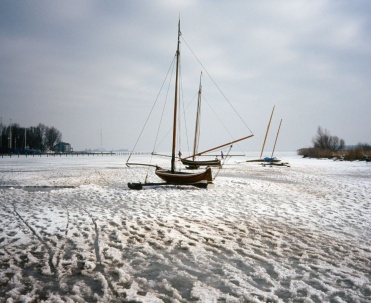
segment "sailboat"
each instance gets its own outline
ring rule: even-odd
[[[279,162],[280,160],[272,158],[267,158],[269,157],[262,158],[262,154],[263,155],[266,142],[270,127],[271,123],[275,108],[275,106],[274,105],[270,116],[270,117],[265,136],[262,147],[261,153],[259,159],[250,160],[246,160],[246,162]],[[273,152],[272,155],[273,156]],[[277,135],[278,137],[278,134]],[[277,138],[276,139],[277,141]]]
[[[289,163],[285,162],[283,162],[275,157],[273,157],[279,134],[282,122],[281,118],[280,122],[276,136],[274,146],[270,157],[266,157],[262,158],[262,154],[263,155],[266,142],[272,119],[275,108],[275,106],[273,106],[273,107],[268,125],[262,147],[261,153],[259,159],[250,160],[246,160],[246,162],[259,162],[264,166],[268,165],[270,166],[274,165],[281,166],[289,166]]]
[[[238,139],[206,150],[201,152],[197,152],[200,131],[199,122],[200,118],[201,106],[201,99],[202,91],[201,80],[200,76],[200,81],[198,95],[197,113],[196,120],[193,154],[191,156],[185,157],[180,159],[183,164],[186,165],[188,169],[196,169],[201,166],[218,167],[222,166],[220,159],[200,160],[196,160],[196,157],[201,155],[206,154],[212,151],[220,149],[229,145],[231,150],[233,144],[252,137],[255,136],[252,134]],[[224,154],[221,154],[222,159]]]
[[[189,157],[193,159],[185,158],[180,158],[181,162],[185,165],[187,169],[197,169],[201,166],[220,167],[221,167],[221,161],[218,159],[213,159],[201,161],[200,160],[196,160],[196,155],[198,151],[199,140],[200,134],[200,124],[201,106],[201,102],[202,88],[201,81],[202,73],[201,71],[200,80],[198,94],[197,109],[196,120],[195,129],[194,140],[193,151],[193,155]]]
[[[176,64],[175,87],[174,105],[173,126],[172,146],[171,163],[171,169],[166,169],[156,166],[155,173],[158,177],[166,182],[163,183],[128,183],[128,187],[131,189],[141,189],[145,186],[154,185],[191,185],[203,188],[207,188],[207,184],[212,183],[212,172],[210,167],[206,167],[205,171],[197,172],[181,172],[175,170],[176,148],[177,126],[178,97],[179,73],[180,45],[180,38],[181,34],[180,27],[180,19],[178,25],[178,35],[176,55]],[[127,165],[131,164],[127,162]]]
[[[265,157],[264,160],[263,166],[269,165],[272,166],[274,165],[279,166],[285,166],[289,167],[290,166],[288,162],[282,162],[274,157],[273,156],[277,142],[282,122],[282,118],[280,121],[280,122],[276,136],[274,146],[271,155],[271,157]]]

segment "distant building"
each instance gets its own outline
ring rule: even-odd
[[[57,144],[53,147],[53,151],[59,153],[65,153],[70,152],[72,151],[71,144],[63,142],[61,142]]]

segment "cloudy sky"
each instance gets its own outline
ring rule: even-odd
[[[220,101],[212,94],[206,99],[209,105],[203,105],[203,145],[221,144],[230,140],[210,122],[207,114],[222,109],[222,114],[217,115],[235,139],[251,131],[255,136],[242,144],[244,150],[260,150],[273,106],[275,110],[266,149],[272,149],[280,119],[283,119],[277,150],[293,150],[310,145],[318,126],[345,140],[346,144],[371,143],[371,2],[367,0],[337,1],[316,0],[254,1],[217,1],[213,0],[193,1],[162,0],[148,1],[13,1],[2,0],[0,5],[0,114],[3,124],[7,125],[11,120],[23,127],[35,126],[40,123],[58,128],[63,133],[63,141],[71,143],[75,150],[103,147],[108,150],[133,147],[161,88],[176,51],[177,27],[179,16],[181,20],[182,95],[186,103],[192,101],[198,88],[199,74],[203,69],[203,92],[211,91],[213,81],[226,97]],[[152,134],[144,134],[138,146],[140,150],[152,150],[157,128],[149,123]],[[234,117],[224,109],[225,103],[239,114]],[[189,133],[193,133],[193,120],[188,120]],[[167,115],[164,120],[172,120],[171,115]],[[208,73],[214,81],[206,80]],[[190,58],[186,59],[187,50]]]

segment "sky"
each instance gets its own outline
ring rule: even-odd
[[[201,70],[203,95],[201,141],[202,149],[214,146],[254,133],[253,137],[242,142],[240,148],[247,151],[261,150],[272,109],[275,108],[265,150],[272,150],[279,124],[282,119],[276,150],[289,151],[310,146],[319,126],[344,140],[346,144],[371,143],[371,2],[367,0],[343,1],[314,0],[252,1],[190,1],[166,0],[144,1],[13,1],[1,0],[0,5],[0,114],[2,124],[17,123],[24,128],[41,124],[57,127],[62,134],[62,140],[71,144],[75,151],[99,148],[110,150],[135,148],[139,151],[153,151],[155,138],[160,137],[154,121],[172,124],[171,110],[145,124],[150,111],[158,96],[176,52],[178,19],[181,24],[181,94],[184,101],[180,107],[195,110],[194,98],[197,94]],[[195,113],[188,113],[180,133],[188,132],[188,137],[193,137]],[[219,130],[210,117],[216,111],[214,118],[224,129]],[[170,91],[166,103],[173,104],[173,95]],[[171,150],[169,143],[161,150]],[[220,100],[216,97],[218,91],[222,92]]]

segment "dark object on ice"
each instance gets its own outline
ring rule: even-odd
[[[261,164],[265,167],[266,166],[281,166],[290,167],[290,166],[288,162],[266,162]]]
[[[130,189],[137,190],[141,190],[144,188],[142,187],[151,186],[157,186],[180,185],[187,185],[196,187],[201,188],[207,188],[208,184],[208,182],[206,181],[200,181],[198,182],[186,184],[180,184],[164,182],[162,183],[128,183],[129,190]]]
[[[268,163],[277,162],[280,161],[274,157],[266,157],[262,160],[264,160],[264,162],[270,162]]]

